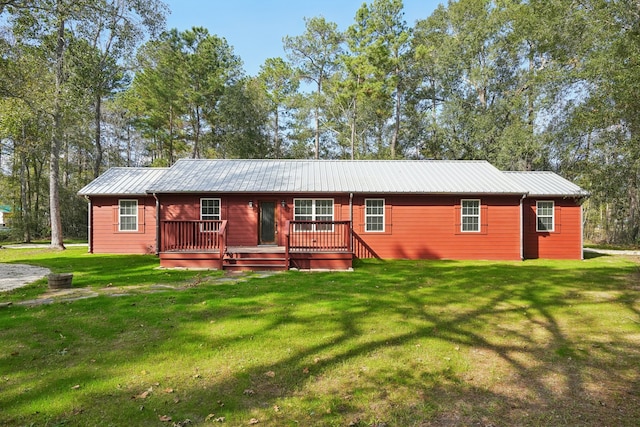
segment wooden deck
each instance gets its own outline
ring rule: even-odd
[[[227,245],[227,220],[221,221],[162,221],[161,249],[159,255],[163,267],[203,268],[233,270],[286,270],[291,268],[310,269],[346,270],[352,267],[353,254],[349,221],[288,221],[285,231],[285,246],[269,245],[247,246]]]

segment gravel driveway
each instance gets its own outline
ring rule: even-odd
[[[20,264],[4,264],[0,263],[0,292],[7,291],[21,287],[44,277],[50,273],[49,269],[42,267]]]

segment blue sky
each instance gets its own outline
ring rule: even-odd
[[[206,27],[210,33],[226,38],[227,42],[234,48],[234,52],[242,58],[247,75],[256,75],[266,59],[272,57],[285,57],[282,41],[284,36],[296,36],[304,33],[304,17],[322,16],[329,21],[335,22],[340,30],[344,30],[353,23],[353,19],[357,10],[366,1],[362,0],[165,0],[172,12],[167,18],[167,27],[183,30],[196,26]],[[446,4],[446,0],[404,0],[405,21],[412,27],[416,20],[428,17],[438,4]]]

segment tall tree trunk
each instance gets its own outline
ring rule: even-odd
[[[93,173],[95,179],[100,175],[100,171],[102,160],[103,154],[103,150],[101,142],[101,95],[97,93],[95,101],[94,121],[95,129],[95,144],[96,154],[94,163],[93,168]]]
[[[315,150],[314,148],[315,155],[315,159],[318,160],[319,158],[320,135],[319,126],[319,111],[317,107],[316,106],[315,113]]]
[[[31,211],[29,199],[29,179],[27,171],[27,157],[25,153],[20,153],[20,187],[21,205],[22,209],[21,212],[23,228],[23,239],[24,243],[31,243]]]
[[[169,148],[168,159],[169,163],[168,166],[172,166],[173,164],[173,131],[174,133],[173,127],[174,123],[173,122],[174,117],[173,112],[173,105],[170,105],[169,112],[170,116],[169,117]]]
[[[319,116],[320,116],[319,106],[317,104],[315,107],[315,159],[318,160],[319,158],[320,136],[320,120]],[[322,86],[321,80],[318,80],[317,91],[318,98],[317,96],[316,102],[319,102],[321,94]]]
[[[350,142],[351,144],[351,160],[355,160],[355,144],[356,132],[357,110],[357,96],[358,95],[354,96],[353,110],[351,128]]]
[[[397,81],[396,86],[396,93],[394,117],[395,119],[394,125],[394,129],[391,142],[391,158],[394,159],[396,158],[396,151],[397,145],[399,138],[400,129],[401,113],[401,104],[400,77],[400,66],[396,62],[395,73]],[[396,50],[395,55],[396,61],[399,61],[399,52]]]
[[[65,42],[64,36],[65,30],[65,20],[62,15],[60,0],[57,1],[57,33],[55,87],[53,119],[53,135],[50,153],[50,196],[51,247],[55,249],[65,249],[63,242],[61,214],[60,210],[59,187],[59,160],[61,144],[63,136],[62,109],[62,88],[64,76],[63,62]]]
[[[278,160],[281,156],[281,151],[279,133],[279,110],[277,106],[276,105],[275,114],[274,139],[275,156]]]
[[[391,152],[391,158],[394,159],[396,158],[396,151],[397,143],[399,138],[400,126],[400,101],[401,97],[399,89],[396,90],[395,115],[394,113],[395,118],[394,129],[392,137],[390,150]]]
[[[200,138],[199,138],[201,130],[200,121],[200,111],[199,107],[195,107],[195,122],[192,127],[194,134],[194,144],[192,154],[192,159],[200,159]]]

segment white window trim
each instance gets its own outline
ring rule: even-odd
[[[481,214],[482,210],[481,199],[461,199],[460,204],[460,231],[463,233],[480,233],[482,229]],[[466,217],[476,217],[476,215],[464,215],[464,202],[478,202],[478,212],[477,216],[478,220],[478,226],[477,230],[464,230],[464,223],[463,219]]]
[[[217,219],[212,219],[215,220],[220,220],[221,218],[221,199],[219,198],[201,198],[200,201],[200,220],[204,220],[203,217],[203,201],[210,201],[210,200],[219,202],[218,203],[218,207],[219,213],[218,211]],[[212,215],[206,214],[210,217]]]
[[[203,201],[208,200],[206,201],[212,200],[218,202],[218,212],[217,219],[206,219],[206,221],[210,221],[210,220],[217,221],[221,220],[221,216],[222,206],[220,198],[200,198],[200,220],[205,221],[203,218]],[[200,224],[200,232],[213,232],[217,231],[218,227],[214,225],[210,224]],[[207,214],[209,216],[215,216],[211,215]]]
[[[118,231],[126,233],[129,232],[131,233],[138,232],[139,227],[138,206],[138,199],[119,199],[118,204]],[[135,202],[135,214],[126,214],[126,215],[122,213],[122,202]],[[123,224],[122,219],[126,217],[127,218],[135,217],[135,226],[136,224],[135,230],[121,228]]]
[[[365,214],[365,232],[374,233],[384,233],[386,229],[386,203],[384,198],[369,198],[364,200]],[[367,201],[382,201],[382,214],[367,214]],[[367,219],[370,217],[374,218],[382,217],[382,230],[372,230],[368,229],[368,224],[369,226]]]
[[[555,202],[551,200],[537,200],[536,203],[536,232],[555,232]],[[551,215],[539,215],[540,203],[551,203]],[[540,224],[538,220],[542,217],[545,218],[551,218],[551,229],[543,229],[545,230],[540,229]]]
[[[294,221],[297,221],[296,216],[295,209],[297,201],[312,201],[311,221],[316,221],[318,215],[316,209],[316,201],[330,201],[332,209],[331,214],[331,218],[329,221],[335,221],[335,200],[331,198],[294,198],[293,203],[293,217]],[[300,232],[333,232],[334,230],[333,224],[330,229],[324,230],[316,230],[315,224],[312,229],[308,230],[294,230]],[[328,216],[326,215],[319,215],[322,216]]]

